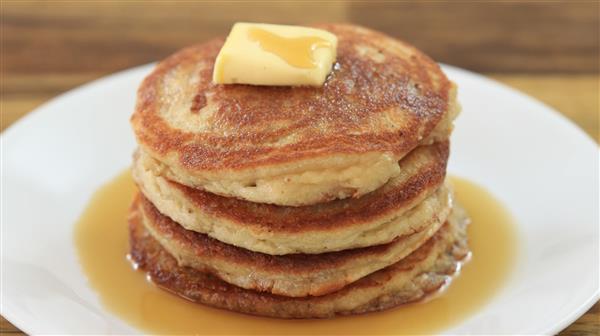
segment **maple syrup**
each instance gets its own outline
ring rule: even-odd
[[[313,58],[313,51],[322,47],[330,47],[331,43],[325,39],[319,37],[313,36],[289,38],[283,37],[260,28],[252,28],[248,33],[249,40],[258,42],[261,48],[266,51],[276,55],[292,66],[299,68],[315,68],[317,64]]]
[[[429,334],[438,332],[459,322],[485,305],[502,286],[509,276],[517,256],[518,244],[513,218],[497,200],[483,188],[465,179],[451,177],[458,201],[466,209],[472,220],[468,230],[469,243],[472,253],[470,260],[446,290],[427,302],[411,304],[383,312],[321,320],[288,320],[257,317],[216,309],[193,303],[158,288],[147,280],[143,272],[134,270],[126,256],[128,252],[128,236],[127,213],[135,188],[129,172],[124,172],[97,191],[77,224],[75,231],[75,240],[80,262],[92,288],[96,290],[104,306],[110,311],[132,325],[148,333],[165,334],[386,334]]]

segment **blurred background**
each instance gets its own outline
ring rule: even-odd
[[[2,43],[2,129],[50,97],[96,78],[120,70],[161,59],[184,46],[203,41],[217,35],[226,35],[234,21],[246,21],[295,24],[317,22],[352,22],[383,31],[414,44],[438,61],[486,74],[535,96],[564,113],[598,141],[599,5],[599,1],[457,2],[258,2],[242,1],[204,2],[182,1],[167,2],[145,1],[3,1],[1,17]]]
[[[84,83],[116,71],[158,60],[187,45],[203,41],[217,35],[226,35],[234,22],[241,21],[298,24],[317,22],[351,22],[379,30],[415,45],[437,61],[479,72],[523,91],[554,107],[581,127],[595,140],[599,141],[599,99],[600,34],[598,1],[456,2],[261,2],[239,1],[234,2],[154,1],[14,1],[2,0],[0,20],[1,60],[0,64],[1,116],[0,121],[2,130],[50,98]],[[572,335],[585,333],[598,334],[600,330],[600,309],[597,305],[563,333]],[[0,333],[19,333],[2,318]]]

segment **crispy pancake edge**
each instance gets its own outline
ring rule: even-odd
[[[131,258],[140,269],[144,270],[157,285],[171,292],[193,301],[215,307],[249,314],[285,318],[324,318],[339,315],[357,314],[388,309],[405,303],[417,301],[435,292],[450,281],[459,264],[469,254],[466,242],[466,218],[452,218],[428,241],[407,257],[395,264],[361,279],[331,294],[315,297],[292,298],[244,289],[231,285],[205,273],[186,267],[179,267],[175,259],[154,240],[139,221],[133,208],[130,220],[130,232]]]
[[[177,223],[160,213],[141,193],[136,199],[137,207],[142,222],[148,232],[172,255],[177,259],[180,265],[188,266],[213,275],[236,286],[286,296],[300,297],[309,295],[318,296],[338,290],[346,285],[402,259],[420,246],[436,232],[446,220],[450,209],[437,213],[425,224],[387,244],[349,250],[319,254],[296,254],[276,256],[255,252],[223,243],[204,234],[186,230]]]
[[[172,218],[187,229],[207,234],[221,241],[255,251],[271,254],[306,253],[319,253],[386,243],[410,229],[399,224],[404,215],[425,201],[430,210],[441,207],[436,201],[429,200],[444,180],[449,150],[448,141],[418,148],[400,162],[403,173],[383,187],[359,199],[339,200],[324,204],[306,207],[288,207],[260,204],[220,196],[169,182],[151,168],[140,167],[139,158],[134,159],[133,176],[144,195],[164,214]]]

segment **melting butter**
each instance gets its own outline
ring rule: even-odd
[[[235,23],[226,41],[216,59],[213,74],[213,81],[218,84],[251,84],[255,85],[322,86],[336,59],[337,40],[336,36],[326,31],[308,27],[245,23]]]

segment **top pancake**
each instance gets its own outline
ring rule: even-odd
[[[458,108],[454,101],[454,88],[436,63],[412,46],[377,32],[356,26],[331,24],[318,26],[337,35],[339,42],[337,64],[323,87],[276,87],[241,85],[218,85],[211,82],[214,60],[224,42],[221,38],[183,49],[160,63],[141,85],[132,123],[138,141],[143,149],[168,168],[170,178],[185,185],[200,188],[225,196],[232,196],[255,202],[295,206],[312,204],[351,196],[357,197],[378,188],[398,173],[397,161],[419,144],[447,137],[452,119]]]

